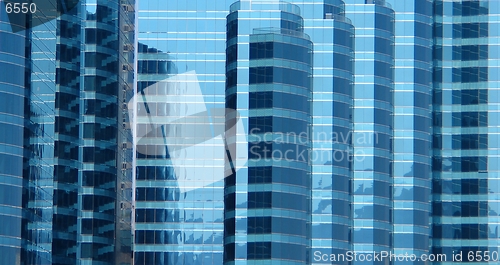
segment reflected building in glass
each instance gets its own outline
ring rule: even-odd
[[[180,215],[181,207],[179,206],[180,194],[173,168],[166,163],[170,156],[168,147],[161,141],[151,144],[147,144],[139,138],[135,147],[135,178],[134,187],[135,191],[134,202],[135,209],[134,230],[134,264],[175,264],[184,257],[167,252],[168,248],[172,249],[182,241],[182,235],[179,230],[169,226],[179,224],[183,219]],[[151,139],[162,139],[164,127],[159,130],[154,130],[153,124],[164,125],[157,119],[162,119],[166,114],[166,98],[165,87],[161,86],[160,81],[170,75],[175,75],[177,71],[168,54],[139,42],[138,47],[137,93],[138,99],[131,98],[130,104],[136,106],[137,117],[130,118],[138,120],[133,124],[135,135],[151,135]],[[150,99],[154,97],[158,100]]]
[[[225,91],[225,53],[227,8],[234,1],[168,1],[155,0],[138,2],[138,66],[136,98],[130,103],[137,114],[132,124],[135,129],[135,177],[134,264],[223,264],[224,205],[224,143],[220,138],[224,125]]]
[[[50,20],[41,12],[26,16],[25,24],[16,26],[27,28],[13,34],[2,14],[2,31],[7,35],[0,40],[16,43],[15,47],[11,45],[1,45],[2,52],[11,53],[9,61],[23,67],[23,74],[15,67],[4,67],[10,72],[7,80],[16,81],[19,91],[8,85],[1,88],[7,92],[5,99],[12,98],[3,106],[16,106],[10,112],[9,121],[23,118],[21,131],[10,136],[13,144],[23,142],[24,152],[19,154],[11,147],[1,149],[3,153],[8,153],[22,159],[22,163],[2,159],[7,165],[2,165],[2,169],[9,168],[9,175],[0,179],[9,181],[12,186],[2,197],[9,196],[9,205],[18,205],[18,211],[23,211],[22,220],[13,220],[13,214],[3,210],[11,219],[6,227],[11,230],[1,245],[13,245],[17,239],[20,243],[17,249],[4,250],[7,258],[1,260],[0,264],[65,264],[88,263],[115,264],[115,253],[128,253],[128,259],[120,259],[123,263],[130,264],[131,242],[130,215],[121,214],[131,207],[131,197],[116,196],[127,189],[127,183],[131,183],[130,159],[123,156],[118,147],[129,140],[120,120],[128,109],[121,108],[127,82],[132,82],[134,57],[125,55],[124,47],[133,47],[133,35],[128,35],[120,28],[133,22],[133,9],[123,9],[123,5],[134,5],[128,1],[114,2],[100,1],[89,3],[82,1],[63,14]],[[18,183],[24,189],[13,196],[9,195]],[[21,92],[25,99],[17,104],[16,92]],[[22,183],[12,182],[16,175],[23,179]],[[5,12],[5,5],[1,3],[1,12]],[[15,110],[23,111],[23,115],[12,112]],[[52,7],[59,12],[61,7]],[[119,245],[115,240],[121,240]]]
[[[379,0],[193,1],[161,0],[127,1],[81,0],[73,9],[50,21],[40,12],[11,26],[2,1],[0,11],[0,132],[8,132],[0,137],[0,224],[0,264],[156,264],[167,265],[194,264],[403,264],[398,261],[365,262],[331,261],[330,254],[345,254],[350,250],[367,253],[390,251],[395,254],[447,254],[449,265],[452,253],[462,252],[464,260],[473,251],[491,252],[498,251],[499,204],[499,110],[499,1],[478,0]]]
[[[362,252],[381,251],[420,254],[451,250],[448,239],[465,239],[463,232],[476,240],[488,238],[482,234],[486,220],[464,219],[460,227],[444,226],[453,221],[441,216],[450,204],[443,195],[449,185],[468,195],[480,195],[496,183],[484,173],[487,144],[498,145],[490,124],[494,123],[495,113],[485,115],[495,90],[488,89],[492,68],[483,65],[490,56],[482,38],[491,37],[482,21],[489,9],[485,1],[448,1],[320,0],[283,2],[275,1],[220,1],[211,6],[200,0],[190,6],[179,1],[142,3],[139,24],[140,42],[167,52],[180,73],[196,71],[205,103],[229,108],[226,120],[229,128],[233,124],[235,109],[246,129],[234,133],[236,141],[224,143],[227,149],[248,152],[248,161],[242,168],[229,156],[223,190],[210,187],[211,195],[199,200],[224,201],[224,231],[224,264],[273,261],[288,264],[323,263],[314,253],[342,254],[349,250]],[[140,252],[136,264],[147,260],[158,261],[156,247],[145,244],[135,249]],[[476,166],[478,173],[458,182],[456,173],[443,180],[446,165],[462,172]],[[166,250],[176,254],[178,258],[168,262],[198,262],[190,248]],[[298,160],[288,160],[285,151],[307,150],[307,165]],[[463,130],[443,133],[444,124],[454,122],[465,128],[467,136],[449,136],[464,134]],[[448,60],[461,60],[465,70],[443,63]],[[459,44],[461,38],[477,40],[478,44]],[[142,239],[153,243],[157,236],[151,232]],[[187,237],[178,236],[176,245],[187,244]],[[485,200],[476,207],[492,207],[494,203]],[[136,177],[149,175],[138,166]],[[146,191],[149,184],[141,179],[138,183]],[[459,23],[451,18],[459,14],[464,21]],[[211,241],[218,252],[222,243]],[[192,208],[206,213],[199,203]],[[148,54],[150,63],[160,57]],[[492,227],[487,229],[491,238],[496,231]],[[178,234],[196,236],[196,232],[182,232]],[[219,228],[205,226],[205,233]],[[297,135],[282,140],[279,135]],[[159,27],[158,21],[165,21],[165,28]],[[179,213],[191,211],[181,206]],[[145,76],[141,82],[154,81]],[[473,126],[484,128],[475,133]],[[433,185],[434,189],[432,208],[431,189]],[[477,90],[472,86],[479,86],[486,91]],[[488,170],[496,170],[489,162]],[[464,106],[458,111],[457,102]],[[496,158],[489,153],[489,160]]]

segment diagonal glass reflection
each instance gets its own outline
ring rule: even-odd
[[[144,158],[159,160],[161,165],[171,167],[179,186],[180,192],[186,192],[212,184],[223,179],[245,164],[248,156],[247,152],[236,153],[236,149],[230,149],[228,144],[235,144],[239,132],[242,136],[241,141],[246,142],[243,124],[237,111],[229,108],[207,108],[195,71],[192,71],[176,75],[147,87],[129,101],[128,107],[132,111],[136,105],[136,118],[133,126],[135,139],[136,153]],[[221,161],[213,170],[207,171],[205,167],[214,163],[214,161]],[[234,170],[224,170],[228,161],[233,162]]]

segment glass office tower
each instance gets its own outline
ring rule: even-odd
[[[248,134],[248,143],[236,143],[236,153],[240,149],[248,153],[248,167],[235,172],[225,180],[225,205],[224,264],[259,264],[272,262],[274,264],[306,264],[309,258],[310,222],[310,178],[311,174],[309,149],[311,144],[309,129],[311,122],[312,62],[312,43],[308,35],[303,33],[303,20],[298,6],[287,3],[275,1],[266,2],[238,1],[230,6],[230,13],[227,17],[226,101],[229,109],[235,109],[242,114],[240,118],[249,126],[245,132],[236,131],[236,134]]]
[[[354,132],[353,143],[354,149],[353,212],[354,216],[353,235],[353,249],[359,252],[392,251],[392,195],[393,175],[392,171],[393,151],[392,141],[393,133],[394,50],[394,12],[390,5],[382,1],[363,1],[349,1],[346,6],[346,16],[352,19],[355,29],[355,74],[354,97]],[[382,264],[387,261],[373,261],[373,264]],[[367,262],[358,262],[362,264]]]
[[[130,193],[131,161],[121,154],[127,151],[122,144],[129,135],[123,126],[123,117],[127,108],[122,107],[127,95],[132,89],[132,81],[134,58],[130,48],[134,42],[133,27],[134,20],[133,11],[134,1],[98,1],[81,1],[82,10],[81,61],[79,93],[80,97],[79,130],[79,162],[81,163],[78,174],[78,220],[77,224],[78,244],[77,259],[86,262],[94,262],[114,264],[117,254],[128,249],[116,248],[115,240],[120,240],[122,245],[126,239],[127,228],[119,226],[121,221],[115,217],[124,214],[131,196],[123,193]],[[123,217],[123,221],[131,217]],[[76,28],[77,33],[81,30]]]
[[[26,29],[1,40],[14,42],[17,46],[1,45],[2,51],[23,56],[22,62],[14,55],[8,60],[24,66],[23,74],[15,67],[5,67],[10,73],[9,79],[17,82],[25,97],[22,103],[11,105],[17,101],[12,86],[4,86],[8,94],[1,98],[12,100],[4,106],[16,106],[8,120],[12,122],[12,117],[21,118],[22,132],[11,134],[6,138],[12,140],[12,144],[24,142],[24,152],[17,155],[12,147],[2,150],[19,156],[24,162],[20,164],[1,159],[9,164],[1,168],[10,168],[12,172],[2,180],[11,181],[17,171],[23,179],[24,191],[20,191],[14,196],[9,195],[15,188],[5,191],[2,196],[9,196],[9,201],[19,198],[19,211],[24,211],[22,221],[11,220],[6,227],[10,229],[10,236],[20,227],[22,231],[17,237],[20,242],[21,253],[1,261],[2,264],[69,264],[84,263],[115,264],[115,253],[127,253],[126,230],[130,242],[130,228],[117,225],[117,221],[126,222],[126,214],[115,220],[115,216],[122,213],[115,208],[126,201],[127,197],[117,196],[117,190],[127,189],[123,182],[127,170],[119,170],[118,160],[126,165],[131,160],[118,154],[118,141],[126,137],[122,130],[121,114],[125,111],[121,109],[125,82],[131,82],[133,57],[124,57],[123,47],[132,47],[133,39],[122,32],[120,26],[131,23],[129,11],[123,8],[129,1],[114,2],[100,1],[89,2],[82,1],[63,13],[64,5],[54,6],[49,13],[55,15],[57,11],[60,16],[47,18],[45,11],[26,16]],[[115,239],[122,240],[119,249],[115,243]],[[130,249],[128,249],[128,262],[121,260],[125,264],[130,263]],[[15,114],[14,110],[21,110],[25,115]],[[8,24],[3,23],[4,30],[9,32]],[[20,41],[20,36],[25,36],[26,41]],[[14,217],[13,212],[5,211],[9,215]],[[16,237],[8,237],[11,243]],[[117,233],[117,228],[126,234]],[[130,214],[127,221],[130,226]]]
[[[317,257],[313,254],[318,251],[324,254],[343,254],[352,249],[352,166],[353,157],[352,147],[353,118],[352,114],[354,73],[354,28],[350,20],[345,17],[345,5],[343,1],[337,0],[321,1],[295,1],[291,2],[300,7],[301,15],[304,19],[304,32],[309,35],[314,46],[313,57],[312,121],[310,135],[312,143],[311,150],[311,215],[311,262],[317,261]],[[336,264],[347,264],[346,261],[336,261]],[[325,263],[321,261],[316,264]]]
[[[11,27],[2,1],[0,11],[0,148],[0,265],[21,264],[308,264],[354,264],[344,260],[331,261],[330,254],[344,254],[351,249],[359,252],[390,251],[396,254],[446,254],[449,261],[432,264],[452,264],[451,255],[462,252],[462,260],[485,258],[498,258],[499,194],[499,46],[498,42],[500,2],[483,0],[324,0],[257,1],[155,0],[128,1],[81,0],[61,16],[48,18],[41,11]],[[231,129],[236,119],[244,126]],[[411,264],[431,264],[420,260]],[[379,264],[367,261],[355,264]]]
[[[30,120],[37,129],[31,135],[32,150],[44,150],[39,156],[30,157],[30,176],[41,194],[52,194],[54,207],[48,206],[46,197],[33,197],[34,212],[53,211],[52,216],[34,222],[30,227],[37,233],[49,233],[49,242],[43,242],[52,256],[52,264],[73,264],[80,260],[84,262],[99,262],[111,265],[115,260],[115,253],[122,252],[115,248],[115,237],[120,239],[123,235],[118,235],[115,216],[122,213],[116,207],[123,204],[116,201],[126,199],[117,194],[126,187],[122,181],[122,164],[127,161],[118,154],[119,139],[123,138],[122,122],[118,120],[122,111],[123,93],[128,89],[124,85],[131,73],[133,57],[126,60],[123,52],[133,41],[127,34],[126,24],[132,22],[126,17],[128,2],[110,2],[106,1],[88,2],[82,1],[75,8],[53,21],[32,28],[32,84],[30,106],[32,114]],[[47,239],[41,235],[34,238]],[[46,227],[51,227],[51,231],[45,231]]]
[[[28,211],[24,208],[28,191],[23,172],[24,158],[24,134],[27,75],[29,75],[29,69],[26,65],[26,48],[28,44],[25,31],[13,33],[5,9],[1,7],[0,12],[0,66],[1,70],[0,75],[0,129],[4,134],[0,139],[0,224],[0,252],[2,256],[0,264],[20,264],[21,255],[26,253],[27,245],[22,242],[26,230],[24,218],[28,215]],[[16,26],[22,28],[27,27],[24,23]]]
[[[498,155],[499,137],[498,127],[500,119],[497,106],[500,99],[498,88],[499,80],[498,55],[498,15],[500,11],[499,1],[439,1],[434,2],[434,71],[433,122],[434,128],[433,151],[433,231],[432,252],[450,254],[462,251],[464,260],[468,260],[469,250],[476,261],[476,251],[498,251],[498,226],[499,222],[498,193],[499,159]]]
[[[30,65],[31,69],[29,96],[29,125],[31,130],[27,130],[29,139],[28,167],[25,174],[29,176],[34,196],[30,196],[28,206],[33,213],[38,213],[27,223],[28,233],[27,240],[39,245],[38,253],[32,253],[32,259],[36,260],[38,255],[47,255],[48,263],[57,264],[69,264],[76,263],[77,243],[78,193],[79,115],[80,111],[79,106],[80,89],[79,85],[80,71],[80,35],[81,21],[79,17],[81,8],[77,6],[63,16],[48,23],[39,24],[31,29]],[[35,14],[33,19],[43,19]]]
[[[395,12],[395,44],[394,99],[393,178],[393,252],[397,254],[412,253],[419,256],[430,253],[430,210],[431,167],[432,115],[431,107],[432,87],[432,1],[421,1],[417,0],[403,1],[389,1]],[[421,261],[416,261],[411,264],[426,264]],[[393,264],[402,264],[399,260]]]

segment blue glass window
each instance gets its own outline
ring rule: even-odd
[[[249,83],[251,84],[268,83],[272,83],[273,81],[273,67],[251,67],[249,70]]]
[[[270,259],[271,257],[271,242],[248,242],[247,247],[247,257],[249,260]]]
[[[350,96],[352,96],[353,90],[352,82],[349,80],[341,78],[334,78],[333,82],[333,92]],[[375,93],[377,93],[377,88],[375,88]]]
[[[273,233],[277,233],[293,235],[305,235],[307,232],[306,221],[304,220],[290,218],[280,217],[273,217],[272,220],[272,231]]]
[[[480,6],[480,2],[478,1],[472,1],[468,0],[470,1],[464,1],[461,3],[456,3],[457,7],[457,8],[461,8],[461,15],[464,16],[473,16],[484,15],[488,15],[488,8],[486,7]]]
[[[461,157],[461,172],[476,172],[481,171],[485,172],[487,168],[487,158],[485,157]]]
[[[348,71],[353,71],[353,65],[351,59],[351,57],[343,54],[337,53],[333,53],[333,57],[334,67],[340,69]],[[389,45],[389,50],[391,47],[389,43]]]
[[[392,32],[393,30],[393,21],[391,17],[387,15],[376,13],[375,16],[375,28],[379,29],[383,29],[387,31]]]
[[[272,42],[261,42],[257,43],[250,43],[250,59],[258,59],[273,58],[273,54],[274,48],[273,49],[274,43]]]
[[[486,67],[466,67],[459,69],[462,71],[460,72],[461,78],[461,82],[464,83],[483,82],[488,81],[488,68]]]
[[[248,209],[265,208],[271,208],[272,206],[272,192],[249,192],[248,195]]]
[[[347,47],[352,48],[354,43],[354,37],[352,33],[348,31],[339,29],[335,29],[334,34],[333,42],[337,45],[339,45]]]
[[[463,134],[459,135],[453,135],[452,140],[452,145],[453,149],[458,150],[458,149],[469,150],[487,149],[488,139],[488,135],[486,134]]]
[[[226,50],[226,64],[229,64],[236,61],[237,59],[237,45],[230,45]]]
[[[272,225],[271,221],[271,217],[249,217],[248,220],[248,234],[264,234],[271,233],[271,229]]]
[[[265,92],[250,92],[249,95],[249,108],[251,109],[266,108],[272,108],[273,106],[273,92],[267,91]]]
[[[224,236],[228,236],[235,235],[235,230],[236,232],[235,225],[235,218],[229,218],[225,220],[224,221]],[[234,211],[234,208],[233,209]]]
[[[453,93],[453,104],[470,105],[484,104],[488,103],[488,90],[486,89],[468,89],[466,90],[454,90]],[[457,94],[456,96],[454,95]]]
[[[415,45],[414,48],[414,56],[416,60],[419,60],[424,62],[428,62],[432,61],[432,49],[431,49],[428,47],[421,46],[419,45]]]
[[[226,210],[231,211],[229,210],[234,210],[236,206],[236,195],[235,193],[231,193],[226,195],[225,195],[224,199],[225,205]]]
[[[431,81],[432,75],[432,74],[430,71],[418,69],[419,68],[415,68],[414,71],[414,77],[415,83],[424,85],[429,86],[431,85],[432,79]]]
[[[456,116],[456,114],[459,114],[461,122],[459,126],[460,126],[465,127],[480,127],[487,126],[488,120],[488,113],[486,112],[463,112],[461,113],[453,113],[453,116]],[[458,125],[453,124],[453,126],[458,126]]]
[[[430,16],[432,13],[432,2],[428,1],[415,1],[415,13],[424,15],[425,16]],[[435,7],[435,11],[439,12],[438,2],[437,1]],[[441,10],[441,15],[442,13],[442,4],[440,4]]]
[[[263,116],[259,117],[250,117],[249,120],[249,132],[252,134],[265,133],[274,131],[273,130],[273,117],[271,116]]]
[[[462,46],[457,46],[461,48],[461,52],[462,56],[461,60],[463,61],[478,60],[483,60],[488,58],[488,45],[466,45]]]
[[[224,245],[223,257],[224,261],[233,261],[235,260],[236,244],[234,243],[230,243]],[[137,263],[140,264],[145,264],[143,263]]]
[[[488,23],[463,23],[462,25],[461,23],[462,29],[462,38],[473,38],[488,37]]]
[[[237,94],[235,93],[236,94],[231,94],[226,96],[225,107],[229,109],[236,109],[237,107]]]
[[[237,70],[235,69],[233,70],[227,71],[226,76],[226,89],[236,86],[237,82]]]
[[[250,52],[249,57],[251,60],[258,59],[262,59],[277,58],[284,59],[310,64],[312,59],[312,55],[306,47],[286,43],[276,42],[259,42],[257,43],[250,43]]]
[[[272,176],[273,168],[268,166],[269,167],[249,167],[248,170],[249,170],[248,177],[248,184],[261,183],[271,183],[272,181]]]
[[[375,61],[374,64],[375,75],[379,77],[384,77],[388,79],[392,79],[393,74],[393,70],[391,65],[387,63],[378,61]]]
[[[226,40],[230,40],[232,38],[236,37],[238,33],[238,20],[234,20],[229,22],[228,22],[226,27]]]
[[[432,29],[430,25],[418,22],[415,22],[415,27],[414,29],[416,38],[417,37],[419,37],[427,40],[428,39],[432,39]],[[427,1],[422,1],[425,3],[427,3]]]

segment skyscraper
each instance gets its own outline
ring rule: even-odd
[[[2,0],[0,12],[0,264],[284,264],[453,264],[452,255],[462,254],[462,261],[498,262],[499,131],[498,45],[500,1],[486,0],[317,0],[145,1],[64,0],[44,2],[34,14],[12,16]],[[446,255],[447,261],[346,260],[348,250],[367,255],[384,251],[395,254]]]
[[[440,20],[438,0],[434,15],[432,1],[351,1],[292,1],[288,3],[273,1],[241,1],[234,3],[218,3],[213,7],[206,7],[202,0],[190,7],[176,1],[168,2],[169,11],[162,11],[168,19],[166,39],[158,38],[158,43],[183,44],[181,49],[189,54],[177,53],[175,61],[184,63],[182,56],[197,58],[201,52],[213,48],[210,41],[203,47],[197,46],[204,34],[190,35],[208,27],[217,34],[226,34],[226,78],[225,107],[237,110],[245,123],[247,139],[227,147],[248,151],[249,161],[243,169],[235,170],[225,179],[224,261],[229,264],[253,260],[278,260],[283,258],[279,245],[286,233],[273,222],[286,216],[298,221],[297,212],[275,211],[284,203],[276,200],[295,178],[283,180],[289,174],[299,174],[301,170],[285,174],[279,170],[297,165],[291,162],[262,161],[266,153],[273,159],[286,143],[278,143],[277,133],[306,132],[295,120],[283,125],[277,121],[283,117],[300,121],[301,103],[288,110],[280,97],[281,89],[297,81],[299,74],[287,75],[280,69],[291,63],[290,70],[302,67],[299,51],[286,50],[287,44],[277,36],[285,36],[290,45],[296,45],[298,36],[311,40],[309,51],[313,56],[308,77],[312,80],[309,116],[307,134],[309,145],[305,144],[310,164],[302,177],[311,180],[310,195],[298,191],[291,192],[303,196],[292,206],[297,207],[310,196],[309,216],[305,224],[306,233],[298,237],[309,238],[309,259],[315,250],[340,254],[352,249],[363,252],[386,250],[399,253],[430,254],[430,216],[431,159],[434,155],[434,165],[440,164],[442,143],[440,129],[432,136],[431,120],[439,124],[442,110],[435,100],[441,100],[439,77],[443,67],[439,61],[444,49],[437,40],[432,56],[433,38],[439,38]],[[162,31],[150,20],[161,19],[150,12],[163,9],[157,4],[149,5],[143,8],[151,15],[144,15],[144,39],[151,43],[156,40],[145,37]],[[464,9],[460,16],[471,17],[485,11],[486,4],[480,1],[452,4],[442,10]],[[227,14],[225,31],[217,22],[194,25],[193,20],[212,16],[221,19],[222,14]],[[468,48],[460,56],[486,56],[482,48]],[[334,156],[321,157],[323,153],[338,154],[338,150],[346,150],[346,160],[337,161]],[[434,218],[434,236],[441,232],[441,218]],[[440,189],[440,174],[434,174],[434,189]],[[433,86],[430,79],[434,70],[434,107],[430,106]],[[292,14],[298,15],[299,26],[289,31],[294,21]],[[209,11],[204,14],[183,12],[200,8]],[[434,239],[434,253],[438,254],[441,241]],[[446,202],[434,195],[435,208]],[[472,64],[467,71],[475,69],[480,77],[483,71]],[[289,244],[299,244],[300,240],[290,238]],[[484,136],[478,136],[478,144],[486,141]],[[297,94],[291,87],[285,94]],[[345,142],[331,136],[344,136]],[[219,96],[222,88],[217,86],[216,92]],[[329,138],[321,139],[323,134],[330,134]],[[281,188],[270,188],[278,182]],[[480,24],[476,32],[482,33]],[[431,140],[435,148],[431,152]],[[476,97],[485,97],[483,92]]]
[[[497,105],[499,101],[498,86],[498,32],[497,27],[500,8],[498,1],[434,1],[434,61],[433,122],[434,127],[433,150],[433,232],[432,248],[434,252],[447,254],[463,252],[464,259],[470,260],[469,253],[477,261],[487,259],[482,253],[498,251],[498,195],[498,125],[499,121]]]
[[[16,250],[6,251],[8,258],[0,262],[4,264],[65,264],[90,263],[113,264],[122,257],[118,253],[127,252],[130,260],[130,228],[126,228],[120,224],[131,220],[121,211],[130,208],[131,199],[122,196],[131,180],[127,180],[131,160],[122,155],[121,145],[128,133],[123,129],[121,120],[128,108],[122,109],[123,94],[132,80],[131,72],[134,58],[126,55],[123,47],[133,47],[133,34],[128,36],[121,28],[131,23],[129,1],[113,2],[99,1],[91,3],[84,1],[70,5],[67,0],[63,3],[52,2],[38,6],[38,11],[14,18],[5,16],[6,6],[2,3],[2,17],[4,29],[11,32],[9,38],[1,38],[6,42],[19,41],[16,48],[10,44],[1,46],[2,52],[23,55],[22,63],[18,60],[11,61],[26,69],[22,73],[15,67],[5,67],[16,74],[5,80],[18,83],[18,90],[2,85],[2,91],[8,92],[3,99],[12,99],[4,106],[16,106],[8,112],[20,119],[18,124],[22,131],[8,136],[12,143],[23,143],[23,152],[18,154],[11,148],[2,148],[2,152],[9,154],[8,165],[2,165],[2,169],[10,168],[11,174],[1,179],[7,181],[16,175],[23,180],[19,185],[23,190],[7,189],[3,195],[9,197],[8,205],[15,205],[23,212],[22,219],[9,221],[6,228],[12,230],[7,236]],[[17,104],[13,92],[24,96],[23,104]],[[8,29],[9,23],[20,21],[25,23]],[[21,163],[9,160],[13,155],[21,159]],[[7,209],[1,213],[12,216],[12,211]],[[12,241],[17,239],[19,244]]]
[[[354,28],[351,20],[345,17],[345,3],[341,1],[315,1],[311,3],[295,3],[300,7],[304,17],[304,30],[311,38],[314,45],[313,56],[313,72],[311,141],[311,173],[312,188],[311,203],[311,252],[318,251],[328,254],[342,254],[352,249],[352,184],[353,149],[352,151],[353,114],[352,116],[354,73]]]
[[[124,240],[132,240],[123,233],[131,233],[130,229],[120,225],[132,216],[121,216],[127,212],[129,200],[131,200],[131,157],[127,158],[123,153],[129,151],[122,145],[131,139],[129,133],[124,126],[124,116],[128,114],[125,105],[127,93],[133,92],[133,66],[135,62],[132,49],[134,41],[133,26],[135,22],[133,14],[134,1],[100,1],[96,2],[81,2],[83,20],[81,61],[83,68],[79,74],[83,76],[79,86],[80,94],[79,137],[80,141],[79,152],[80,167],[78,177],[78,210],[77,234],[79,237],[77,259],[81,260],[113,264],[122,251],[130,251],[131,242],[127,244]],[[118,249],[115,240],[121,241]]]
[[[3,257],[0,264],[15,264],[20,261],[21,254],[27,250],[23,245],[21,238],[26,235],[23,231],[23,218],[27,211],[24,206],[27,190],[23,180],[24,148],[24,134],[26,94],[25,88],[27,84],[26,75],[30,72],[26,65],[26,55],[27,37],[25,32],[13,33],[5,10],[1,9],[0,14],[0,66],[3,70],[0,75],[0,127],[3,132],[13,133],[0,137],[0,222],[3,224],[0,229],[0,251]],[[18,27],[26,28],[25,22]]]
[[[248,152],[248,166],[235,172],[226,179],[225,192],[225,219],[224,264],[234,264],[242,260],[268,260],[302,264],[308,261],[310,233],[310,182],[311,170],[308,150],[311,144],[309,129],[311,123],[312,71],[312,43],[308,35],[303,33],[303,21],[298,6],[281,2],[259,2],[239,1],[230,6],[230,13],[227,17],[227,26],[226,97],[230,108],[241,112],[241,118],[248,122],[247,132],[236,132],[249,134],[248,143],[236,143],[236,150],[241,149]]]
[[[389,1],[395,13],[394,82],[394,90],[393,151],[393,186],[392,197],[393,233],[392,238],[393,252],[398,254],[413,253],[418,256],[425,254],[430,254],[430,243],[429,238],[431,234],[430,223],[431,206],[430,204],[431,168],[432,115],[431,111],[432,81],[432,1],[420,1]],[[422,261],[416,261],[412,264],[426,264]],[[393,264],[401,264],[400,261]]]
[[[353,205],[353,250],[361,252],[373,252],[390,251],[392,247],[391,237],[392,231],[392,203],[391,198],[393,150],[391,140],[393,136],[393,129],[394,51],[394,12],[391,6],[383,1],[350,1],[346,6],[346,16],[352,19],[355,30],[355,59],[354,112],[354,131],[353,144],[354,148]],[[373,264],[383,264],[387,261],[373,261]]]
[[[81,48],[79,44],[70,39],[81,40],[81,22],[78,18],[82,7],[77,6],[59,18],[47,23],[43,23],[30,29],[30,51],[28,55],[28,62],[31,66],[28,108],[29,112],[28,120],[31,130],[26,130],[29,145],[24,148],[32,152],[28,155],[27,168],[25,172],[29,180],[33,196],[29,196],[28,209],[35,214],[33,219],[28,221],[27,225],[28,235],[26,239],[39,247],[36,251],[28,252],[28,260],[37,260],[39,255],[47,255],[47,263],[62,264],[68,264],[75,263],[77,256],[78,182],[79,160],[79,121]],[[34,19],[39,19],[35,12]]]

